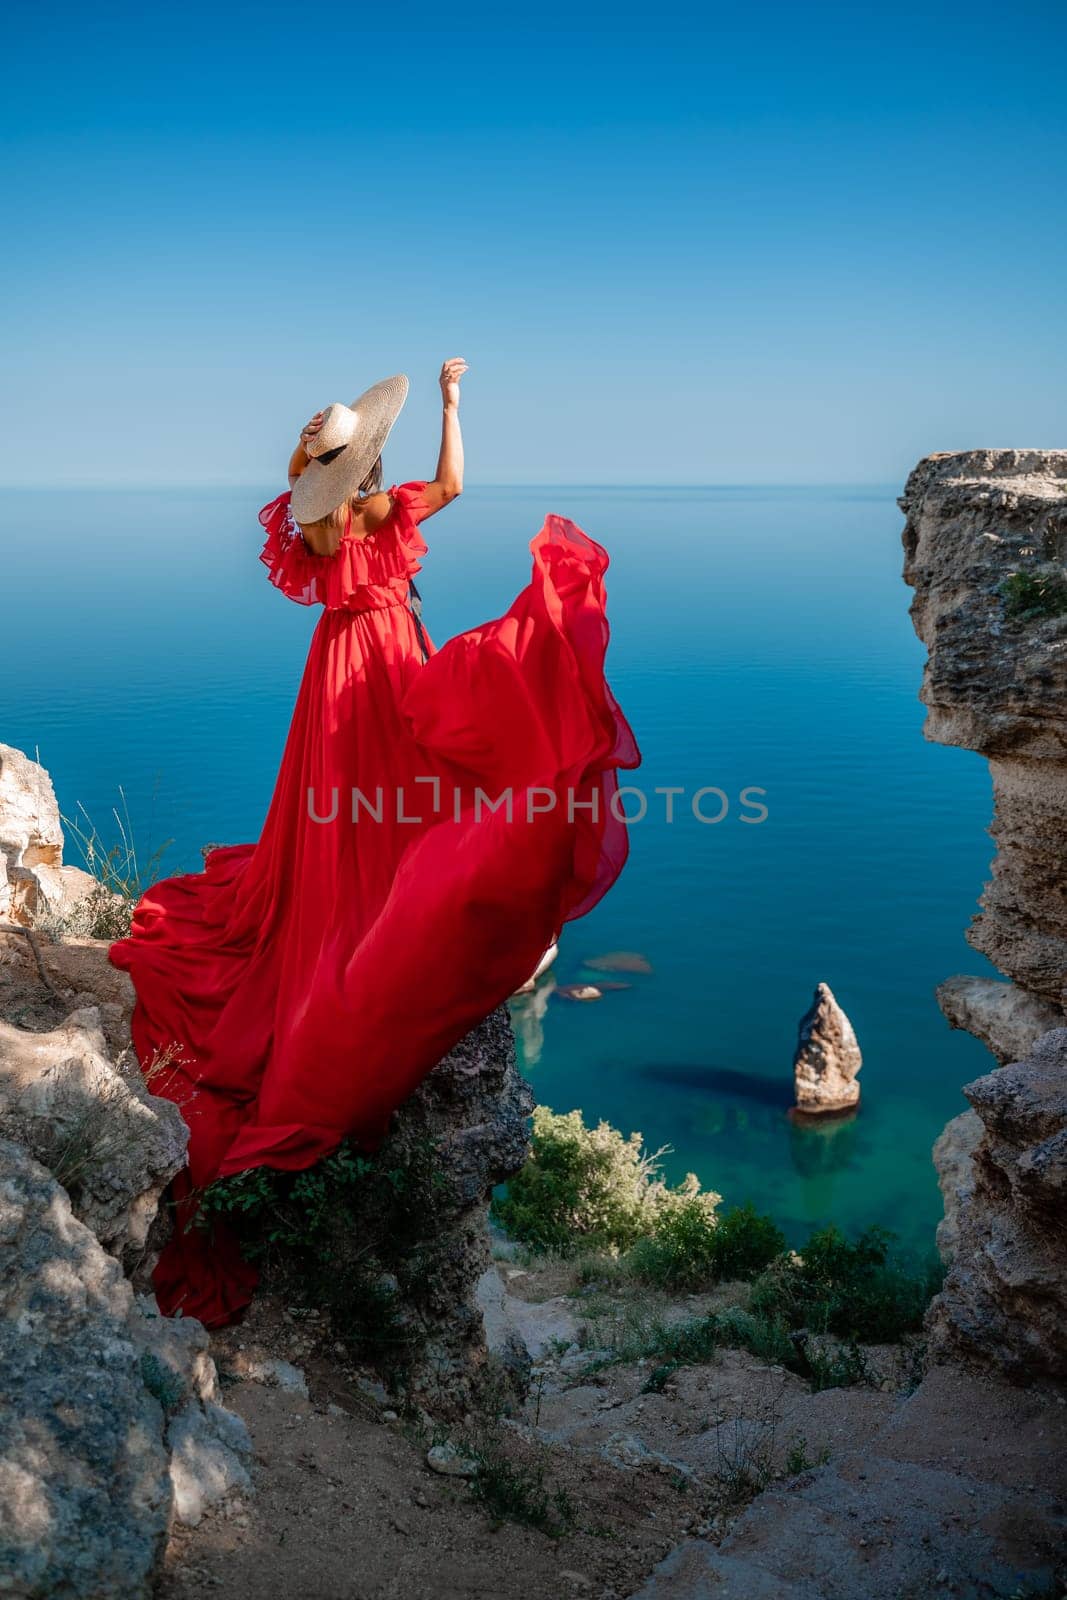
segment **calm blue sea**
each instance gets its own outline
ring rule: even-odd
[[[541,1101],[642,1132],[675,1177],[691,1169],[730,1201],[753,1199],[797,1237],[820,1221],[893,1226],[909,1244],[927,1244],[940,1209],[928,1151],[939,1129],[964,1104],[959,1087],[990,1065],[977,1043],[946,1028],[932,996],[935,983],[956,971],[990,971],[962,938],[990,860],[990,780],[979,756],[925,744],[917,695],[924,656],[908,620],[893,489],[473,489],[426,528],[431,548],[420,583],[427,622],[436,641],[502,611],[529,576],[528,542],[548,509],[570,515],[610,549],[610,679],[643,747],[648,816],[633,827],[631,860],[619,884],[592,916],[567,930],[557,971],[561,984],[584,976],[583,960],[617,948],[644,954],[653,971],[591,1005],[550,997],[542,1015],[519,1018],[529,1074]],[[170,868],[198,867],[200,843],[254,839],[268,802],[315,612],[292,605],[271,588],[259,563],[258,506],[277,490],[7,494],[1,740],[40,754],[69,816],[80,803],[105,834],[121,784],[146,850],[171,837]],[[797,1023],[819,979],[829,983],[853,1020],[864,1054],[862,1111],[853,1121],[807,1132],[786,1118]],[[687,799],[709,785],[732,799],[721,823],[699,824]],[[740,790],[759,786],[769,813],[762,825],[741,823]],[[655,787],[682,788],[671,826]]]

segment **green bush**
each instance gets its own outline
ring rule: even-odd
[[[426,1276],[422,1261],[424,1241],[432,1229],[436,1190],[442,1181],[432,1140],[416,1145],[404,1166],[359,1155],[349,1141],[312,1167],[295,1173],[260,1167],[215,1181],[203,1192],[196,1221],[209,1230],[219,1218],[236,1233],[245,1257],[260,1264],[266,1282],[300,1303],[327,1312],[334,1335],[355,1353],[375,1359],[394,1380],[401,1383],[418,1345],[419,1332],[405,1302],[412,1299],[411,1285]]]
[[[1067,578],[1060,569],[1051,565],[1043,570],[1013,573],[1000,586],[1000,592],[1005,601],[1005,616],[1010,620],[1034,620],[1067,614]]]
[[[694,1289],[716,1277],[715,1262],[716,1220],[713,1207],[705,1204],[709,1197],[694,1193],[677,1196],[673,1203],[665,1207],[652,1225],[652,1232],[635,1243],[627,1254],[626,1267],[639,1279],[663,1288]]]
[[[662,1208],[648,1237],[638,1240],[626,1256],[626,1264],[635,1277],[660,1287],[693,1290],[724,1279],[747,1279],[755,1276],[785,1249],[786,1238],[769,1218],[758,1214],[750,1204],[732,1208],[720,1217],[705,1203],[707,1196],[678,1192]]]
[[[711,1228],[719,1195],[702,1192],[694,1175],[672,1189],[660,1178],[659,1157],[665,1152],[645,1153],[639,1132],[627,1138],[604,1121],[588,1129],[579,1111],[561,1115],[539,1106],[534,1114],[531,1155],[522,1170],[509,1182],[506,1195],[494,1201],[494,1215],[511,1237],[535,1249],[551,1249],[568,1255],[577,1249],[604,1248],[626,1250],[672,1220],[691,1243],[703,1229]]]
[[[769,1265],[771,1261],[786,1249],[785,1235],[770,1218],[757,1212],[751,1203],[729,1208],[720,1218],[715,1233],[714,1249],[716,1276],[722,1280],[752,1278]]]
[[[893,1236],[882,1228],[869,1228],[850,1243],[835,1226],[814,1232],[801,1252],[780,1255],[754,1283],[750,1303],[754,1315],[779,1319],[787,1326],[868,1342],[893,1342],[920,1328],[926,1307],[940,1286],[943,1270],[934,1263],[916,1266],[893,1255]]]

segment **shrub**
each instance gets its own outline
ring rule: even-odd
[[[129,936],[134,909],[144,892],[161,877],[163,857],[174,842],[169,839],[147,854],[138,845],[125,791],[119,786],[119,803],[111,809],[116,841],[108,847],[86,809],[79,803],[74,817],[62,817],[68,839],[72,840],[82,856],[84,869],[97,880],[95,887],[59,919],[53,933],[113,940]],[[53,920],[46,913],[43,919],[46,926]]]
[[[676,1218],[680,1232],[698,1233],[700,1216],[712,1218],[720,1196],[701,1192],[698,1181],[691,1175],[677,1188],[669,1188],[660,1177],[659,1157],[666,1152],[645,1153],[639,1132],[627,1138],[604,1121],[588,1129],[579,1110],[560,1115],[540,1106],[534,1113],[531,1155],[522,1170],[509,1182],[506,1195],[494,1201],[494,1215],[513,1238],[536,1249],[549,1249],[568,1254],[581,1247],[628,1249],[639,1239],[653,1235],[661,1219]]]
[[[717,1229],[714,1207],[718,1197],[692,1190],[669,1196],[653,1222],[651,1234],[633,1244],[625,1263],[635,1276],[658,1287],[692,1289],[716,1277],[716,1241]]]
[[[785,1237],[770,1219],[757,1213],[750,1204],[730,1209],[720,1217],[714,1212],[716,1198],[684,1185],[668,1194],[654,1219],[650,1235],[637,1241],[624,1259],[633,1276],[662,1288],[693,1290],[724,1279],[752,1278],[785,1249]]]
[[[801,1371],[803,1363],[784,1323],[776,1317],[758,1316],[738,1308],[731,1308],[714,1317],[717,1334],[721,1344],[727,1347],[744,1349],[760,1360],[770,1365],[780,1365],[795,1371]]]
[[[750,1279],[769,1265],[771,1261],[786,1249],[785,1235],[770,1218],[757,1212],[750,1203],[728,1209],[719,1219],[714,1239],[715,1275],[721,1279]]]
[[[297,1173],[261,1167],[215,1181],[202,1193],[197,1222],[208,1229],[220,1218],[235,1231],[246,1257],[261,1264],[266,1280],[303,1304],[327,1311],[335,1335],[354,1352],[376,1358],[397,1383],[402,1382],[420,1337],[413,1317],[405,1315],[399,1280],[419,1280],[423,1274],[422,1251],[441,1178],[432,1139],[415,1146],[405,1166],[362,1157],[347,1140],[320,1163]]]
[[[1000,593],[1005,601],[1005,617],[1010,620],[1034,620],[1067,614],[1067,579],[1059,568],[1051,566],[1042,570],[1012,573],[1000,586]]]
[[[916,1267],[892,1254],[893,1236],[882,1228],[869,1228],[850,1243],[836,1227],[827,1227],[812,1234],[801,1254],[791,1253],[778,1257],[754,1284],[750,1303],[753,1314],[780,1319],[787,1326],[869,1342],[892,1342],[919,1328],[928,1302],[940,1286],[942,1271],[934,1262]]]
[[[565,1489],[548,1480],[548,1453],[542,1453],[530,1466],[512,1460],[499,1440],[483,1436],[460,1446],[463,1452],[477,1462],[478,1470],[471,1483],[472,1498],[482,1504],[492,1521],[497,1524],[508,1521],[535,1528],[552,1538],[562,1538],[572,1530],[575,1522],[575,1508]]]

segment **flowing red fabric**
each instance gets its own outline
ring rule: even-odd
[[[424,662],[407,593],[426,548],[417,525],[425,514],[424,483],[393,487],[391,515],[371,537],[345,536],[334,556],[317,556],[306,547],[283,495],[261,511],[269,578],[289,599],[325,607],[312,641],[269,811],[259,843],[214,849],[202,872],[158,882],[138,902],[130,936],[111,947],[111,959],[136,985],[133,1041],[151,1088],[178,1103],[190,1130],[188,1169],[174,1181],[176,1227],[154,1273],[159,1305],[221,1326],[248,1303],[256,1277],[223,1230],[200,1230],[193,1222],[198,1192],[215,1178],[257,1166],[303,1169],[353,1135],[368,1151],[380,1142],[392,1114],[441,1057],[524,981],[564,922],[586,913],[615,881],[627,855],[626,826],[616,799],[617,769],[640,763],[636,742],[604,678],[606,552],[572,523],[551,515],[532,543],[533,577],[504,616],[456,636]]]

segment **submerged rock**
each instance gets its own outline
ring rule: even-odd
[[[614,951],[582,960],[582,965],[588,969],[600,972],[623,972],[637,974],[650,974],[653,970],[650,962],[645,956],[637,952],[627,951]]]
[[[860,1099],[860,1087],[855,1078],[862,1065],[862,1057],[852,1025],[827,984],[819,982],[811,1006],[800,1022],[798,1043],[794,1059],[795,1109],[807,1115],[835,1114],[854,1108]]]

